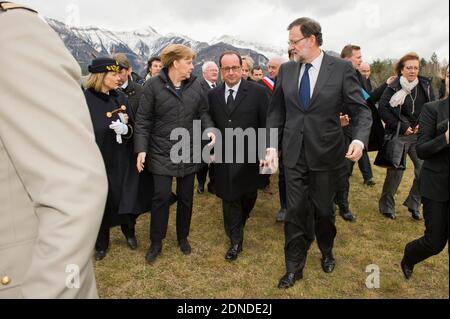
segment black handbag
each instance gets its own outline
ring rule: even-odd
[[[399,120],[398,124],[396,134],[385,135],[382,147],[378,153],[374,163],[377,166],[385,168],[391,168],[401,170],[406,170],[406,155],[405,142],[400,141],[399,135],[401,124]]]

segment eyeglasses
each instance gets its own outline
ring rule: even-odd
[[[229,73],[230,71],[237,72],[240,70],[242,70],[242,67],[240,66],[234,66],[232,67],[222,67],[221,69],[223,73]]]
[[[294,41],[289,41],[287,42],[289,46],[294,46],[296,45],[303,40],[309,38],[307,37],[302,37],[304,38]]]

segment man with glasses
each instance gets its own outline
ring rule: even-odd
[[[226,139],[222,146],[222,154],[221,159],[217,157],[216,150],[215,177],[216,195],[222,199],[225,231],[231,242],[231,246],[225,256],[226,261],[233,261],[238,258],[238,254],[242,251],[245,225],[256,202],[259,177],[259,159],[255,145],[257,141],[252,141],[246,137],[243,149],[239,148],[234,141],[238,141],[242,136],[238,136],[231,139]],[[266,113],[269,102],[269,98],[262,86],[256,83],[248,81],[242,79],[242,59],[238,52],[225,52],[220,59],[220,66],[224,83],[220,86],[209,92],[208,97],[211,116],[222,136],[226,137],[226,130],[234,130],[253,131],[257,132],[258,128],[264,128],[266,123]],[[239,157],[244,161],[238,161]]]
[[[351,63],[328,55],[320,49],[323,42],[320,24],[309,18],[300,18],[289,25],[289,44],[300,63],[290,62],[281,66],[275,91],[268,111],[267,128],[278,128],[279,135],[283,137],[282,154],[286,177],[288,210],[285,221],[285,251],[286,273],[280,280],[278,287],[284,289],[291,287],[302,277],[310,242],[308,228],[312,210],[315,216],[316,237],[322,256],[322,269],[327,273],[331,273],[335,267],[333,252],[334,241],[336,234],[333,199],[336,192],[341,169],[345,166],[345,160],[359,161],[368,142],[372,120],[370,111],[365,102],[354,70]],[[354,138],[347,151],[340,121],[340,113],[345,102],[354,122]],[[263,166],[277,167],[278,159],[278,148],[271,144],[268,137],[269,148]]]

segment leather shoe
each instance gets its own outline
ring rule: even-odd
[[[371,187],[375,186],[377,184],[371,179],[364,181],[364,185]]]
[[[414,268],[414,266],[410,266],[405,263],[403,259],[401,262],[401,268],[405,278],[408,280],[412,277],[413,272]]]
[[[293,286],[297,280],[299,280],[303,278],[303,271],[298,271],[300,272],[293,273],[289,272],[284,275],[280,280],[278,286],[279,289],[287,289]]]
[[[146,255],[145,260],[146,258],[147,263],[151,264],[154,263],[160,253],[161,253],[162,249],[162,243],[157,243],[153,244],[152,242],[152,244]]]
[[[138,245],[137,240],[135,236],[128,238],[127,239],[127,243],[128,247],[132,250],[136,250],[138,247]]]
[[[352,213],[349,209],[341,209],[340,207],[340,215],[345,221],[350,222],[354,222],[356,219]]]
[[[104,259],[105,258],[107,254],[106,251],[102,250],[98,250],[100,251],[95,251],[95,255],[94,256],[96,261],[100,261]]]
[[[395,220],[396,218],[396,214],[394,213],[383,213],[381,214],[387,218],[392,219],[390,220]]]
[[[234,261],[238,258],[238,254],[243,251],[242,246],[242,244],[239,244],[231,246],[226,254],[225,259],[228,261]]]
[[[409,213],[410,212],[413,219],[419,221],[422,219],[421,216],[420,212],[418,210],[408,209]]]
[[[199,194],[203,194],[205,192],[205,188],[204,185],[199,184],[197,188],[198,195]]]
[[[286,209],[281,209],[278,214],[276,218],[276,222],[284,222],[285,220],[286,215],[287,211]]]
[[[192,251],[192,249],[187,239],[184,239],[179,241],[179,245],[180,249],[184,255],[190,255]]]
[[[331,273],[334,271],[335,267],[335,260],[332,255],[327,255],[329,256],[324,256],[321,261],[322,268],[325,273]]]

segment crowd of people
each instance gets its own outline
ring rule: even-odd
[[[266,66],[255,65],[251,57],[232,51],[225,52],[215,61],[202,61],[202,78],[193,77],[195,51],[181,44],[168,45],[159,56],[149,59],[144,77],[136,75],[125,54],[95,58],[89,66],[89,76],[81,92],[79,68],[48,27],[30,11],[0,3],[6,9],[0,15],[0,30],[17,21],[24,22],[13,32],[23,32],[22,39],[33,41],[33,53],[24,42],[15,41],[13,34],[0,33],[0,42],[6,44],[6,59],[0,60],[0,67],[31,81],[27,74],[36,67],[47,80],[19,85],[9,77],[1,77],[0,94],[5,101],[0,108],[0,158],[8,164],[0,166],[0,185],[11,196],[3,201],[12,204],[0,207],[0,251],[7,257],[0,260],[0,297],[96,297],[95,281],[89,255],[93,251],[97,263],[107,257],[110,228],[120,225],[129,249],[138,249],[135,227],[138,216],[150,212],[150,244],[145,259],[151,265],[160,257],[167,231],[170,206],[176,203],[176,230],[179,249],[186,256],[194,250],[189,241],[196,177],[198,194],[209,192],[221,199],[225,233],[229,240],[229,249],[223,253],[226,261],[235,262],[244,248],[245,226],[258,199],[258,189],[271,196],[270,174],[260,174],[265,168],[278,173],[279,211],[274,212],[274,220],[284,223],[286,271],[277,284],[280,289],[290,288],[301,279],[310,247],[316,240],[322,255],[321,264],[324,273],[332,273],[337,265],[333,251],[336,235],[335,217],[337,209],[344,221],[355,222],[357,215],[350,209],[349,198],[352,194],[349,179],[357,162],[368,192],[375,184],[369,153],[382,149],[388,136],[398,135],[414,165],[415,178],[404,204],[414,220],[422,220],[421,203],[426,227],[424,236],[406,246],[401,268],[408,280],[416,264],[442,251],[448,242],[448,181],[449,151],[448,102],[449,80],[447,67],[444,88],[439,100],[435,99],[430,79],[420,76],[420,56],[408,52],[396,63],[395,74],[377,88],[370,79],[370,64],[363,62],[361,46],[345,45],[340,58],[329,55],[321,48],[324,41],[320,24],[309,18],[300,18],[289,24],[289,53],[287,57],[272,57]],[[239,151],[236,145],[218,142],[228,129],[262,129],[278,128],[278,136],[267,134],[266,155],[255,163],[246,156],[257,149],[245,142],[243,163],[236,160]],[[200,121],[205,138],[201,148],[209,147],[234,161],[218,161],[213,153],[210,160],[197,163],[194,159],[198,150],[191,140],[187,145],[188,160],[174,163],[172,155],[178,142],[171,133],[181,128],[193,135],[195,121]],[[395,197],[405,169],[391,167],[387,169],[379,206],[380,216],[396,219]],[[65,265],[68,255],[72,264],[79,265],[82,289],[71,290],[64,286],[65,269],[57,270],[58,262]],[[48,102],[46,84],[57,83],[57,88],[51,88],[52,99]],[[11,116],[5,105],[13,106],[22,116]],[[19,243],[28,253],[17,253]],[[171,191],[175,179],[176,191]]]

